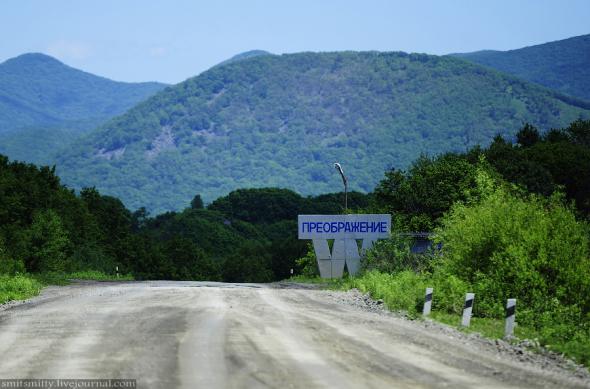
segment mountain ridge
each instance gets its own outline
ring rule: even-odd
[[[183,208],[198,192],[207,202],[236,188],[274,186],[289,188],[304,194],[332,192],[341,186],[332,168],[333,162],[342,162],[354,190],[370,191],[389,167],[404,168],[421,153],[436,154],[448,151],[462,151],[476,144],[486,145],[498,133],[511,137],[525,121],[544,129],[563,126],[580,117],[589,117],[590,111],[567,103],[548,89],[458,58],[398,52],[347,52],[285,54],[255,57],[213,68],[153,96],[124,114],[113,119],[78,142],[58,159],[58,171],[72,187],[96,186],[103,192],[121,197],[132,209],[142,206],[157,212]]]
[[[506,51],[490,50],[484,50],[468,53],[454,53],[450,55],[499,70],[539,84],[566,94],[590,101],[590,34],[582,35]]]
[[[26,53],[0,63],[0,152],[13,159],[42,164],[54,164],[54,150],[64,147],[77,137],[97,127],[107,120],[124,112],[142,100],[166,87],[165,84],[152,82],[142,83],[126,83],[115,81],[71,67],[52,57],[41,53]]]
[[[71,67],[52,57],[41,53],[26,53],[0,63],[0,133],[23,127],[55,125],[68,122],[87,121],[101,121],[122,113],[146,97],[168,86],[157,82],[135,83],[127,83],[115,81]]]

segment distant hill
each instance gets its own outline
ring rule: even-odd
[[[58,172],[73,187],[95,186],[103,192],[121,197],[130,208],[145,206],[154,212],[186,207],[195,194],[200,193],[206,202],[237,188],[274,186],[289,188],[305,195],[341,191],[341,181],[332,164],[340,161],[348,175],[351,189],[370,192],[388,167],[404,168],[422,153],[436,154],[446,151],[462,151],[476,144],[487,144],[497,133],[512,137],[525,121],[544,129],[562,127],[579,117],[590,118],[588,107],[548,89],[450,56],[439,57],[419,54],[366,52],[339,52],[257,56],[215,67],[181,83],[166,89],[78,141],[58,157]]]
[[[515,75],[526,80],[534,82],[564,93],[590,101],[590,34],[509,51],[499,51],[487,50],[470,53],[452,54],[455,56],[508,73]]]
[[[32,53],[10,59],[0,64],[0,153],[7,155],[13,159],[42,164],[54,164],[55,149],[64,147],[76,138],[111,118],[124,112],[141,101],[167,86],[156,82],[132,83],[117,82],[72,68],[47,55]]]
[[[0,64],[0,132],[6,132],[20,127],[61,125],[66,122],[78,123],[84,127],[92,126],[96,123],[122,113],[147,97],[164,88],[166,85],[154,82],[142,83],[129,83],[117,82],[72,68],[49,56],[43,54],[31,53],[12,58]]]

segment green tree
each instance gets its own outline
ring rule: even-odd
[[[204,208],[204,204],[200,194],[196,194],[191,202],[191,208],[194,209],[202,209]]]
[[[377,207],[391,213],[404,228],[416,231],[429,231],[437,224],[439,219],[455,202],[465,200],[470,189],[474,187],[475,167],[463,156],[455,154],[445,154],[435,158],[421,157],[413,163],[407,173],[396,170],[390,170],[376,188],[374,195]]]
[[[225,259],[222,272],[224,281],[229,282],[269,282],[273,280],[273,276],[271,260],[271,256],[268,251],[268,247],[260,242],[254,241],[245,241],[239,246],[234,254]]]
[[[69,245],[69,240],[66,231],[64,230],[60,219],[56,212],[52,210],[47,210],[36,213],[29,231],[29,255],[26,260],[27,271],[64,271],[66,267],[67,250]]]
[[[526,123],[516,134],[517,143],[524,147],[530,147],[540,141],[541,137],[537,128],[528,123]]]
[[[222,213],[227,217],[231,219],[237,219],[253,223],[270,223],[286,219],[295,220],[303,205],[304,199],[298,194],[290,190],[275,188],[260,188],[258,189],[241,189],[233,191],[226,196],[217,199],[209,205],[208,209],[218,211]]]
[[[566,130],[566,131],[570,136],[573,143],[585,146],[586,147],[590,147],[590,120],[583,120],[579,119],[571,124]]]

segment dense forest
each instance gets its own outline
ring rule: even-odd
[[[346,165],[352,189],[369,193],[380,180],[384,171],[392,167],[405,169],[422,153],[462,152],[478,144],[488,145],[497,133],[511,140],[516,127],[528,122],[543,130],[562,127],[579,118],[590,119],[590,105],[534,84],[456,58],[394,52],[338,52],[334,53],[304,53],[284,55],[255,55],[213,67],[197,76],[168,88],[92,132],[59,155],[57,169],[64,182],[77,189],[94,185],[104,193],[118,197],[130,208],[144,207],[155,213],[182,209],[198,192],[206,203],[239,188],[262,187],[284,187],[305,195],[333,192],[340,184],[331,167],[336,160]]]
[[[296,238],[296,215],[306,213],[343,213],[343,195],[338,193],[304,197],[291,190],[274,188],[240,189],[217,199],[206,207],[198,193],[184,210],[151,216],[144,207],[132,212],[117,198],[101,194],[95,188],[85,188],[78,194],[62,185],[53,168],[13,162],[2,156],[0,168],[0,224],[1,270],[5,272],[73,271],[91,269],[113,274],[115,267],[140,279],[204,279],[234,281],[271,281],[286,278],[291,270],[300,271],[295,261],[306,254],[306,244]],[[476,186],[477,170],[482,159],[497,176],[530,192],[546,196],[559,192],[574,205],[579,218],[590,219],[590,121],[576,121],[564,129],[555,129],[543,134],[527,123],[517,134],[515,144],[498,135],[488,148],[475,147],[464,153],[447,153],[435,157],[421,156],[406,171],[393,169],[387,172],[371,194],[349,193],[349,208],[363,212],[388,212],[392,214],[396,231],[432,231],[440,226],[440,220],[456,202],[466,202]]]
[[[295,266],[295,260],[306,253],[306,244],[296,239],[296,218],[299,213],[338,213],[342,211],[342,196],[338,194],[303,197],[289,190],[275,188],[238,190],[218,199],[205,208],[199,195],[195,195],[189,206],[181,212],[168,212],[151,218],[143,207],[131,213],[117,198],[103,195],[93,188],[85,188],[78,195],[61,184],[53,168],[36,166],[19,162],[11,162],[5,157],[0,158],[0,272],[11,274],[27,272],[73,272],[85,270],[96,270],[113,275],[117,267],[121,273],[131,273],[137,279],[180,279],[266,282],[285,278]],[[365,208],[369,205],[368,195],[352,192],[349,199],[352,208]]]

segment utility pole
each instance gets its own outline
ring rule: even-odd
[[[347,214],[348,213],[347,208],[347,179],[340,164],[338,163],[334,163],[334,167],[337,169],[340,174],[341,175],[344,187],[345,199],[345,214]]]

